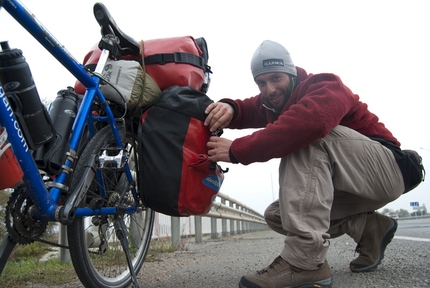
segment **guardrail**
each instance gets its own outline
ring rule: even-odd
[[[428,214],[414,216],[402,217],[399,218],[398,221],[401,220],[411,220],[415,219],[430,218],[430,213],[426,213]]]
[[[194,236],[196,243],[201,243],[204,235],[210,234],[211,239],[233,235],[241,234],[269,229],[263,215],[251,208],[223,193],[218,193],[209,213],[203,215],[186,217],[175,217],[169,216],[159,213],[155,213],[154,227],[153,232],[153,238],[164,238],[171,237],[172,245],[176,250],[179,246],[181,237],[188,236]],[[59,243],[67,246],[66,226],[60,224]],[[59,251],[59,257],[62,262],[70,262],[70,255],[68,249],[62,248]],[[215,202],[219,198],[221,202]]]
[[[230,235],[234,235],[269,229],[262,215],[253,209],[227,195],[222,193],[218,193],[216,199],[220,198],[220,202],[215,201],[212,206],[210,211],[206,214],[198,216],[182,217],[174,217],[158,214],[156,218],[156,223],[154,223],[154,230],[153,237],[166,237],[171,236],[172,240],[172,246],[176,248],[180,245],[180,240],[181,236],[195,236],[195,241],[198,243],[202,242],[203,235],[210,234],[211,239],[215,239],[219,237],[224,237]],[[168,223],[166,217],[170,218],[170,236],[166,230]],[[208,223],[208,219],[210,222],[210,229]]]

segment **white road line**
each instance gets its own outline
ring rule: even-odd
[[[394,236],[394,239],[407,240],[413,241],[430,242],[430,239],[424,238],[409,237],[401,236]]]

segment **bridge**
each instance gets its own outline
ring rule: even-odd
[[[270,230],[263,230],[211,239],[210,235],[203,236],[202,242],[196,244],[195,237],[183,238],[182,249],[172,253],[149,254],[138,277],[139,287],[151,288],[224,288],[237,287],[241,276],[263,268],[269,264],[278,254],[282,246],[284,237]],[[417,219],[400,220],[396,235],[386,250],[385,258],[375,272],[359,273],[352,273],[349,269],[349,262],[358,255],[354,252],[356,244],[348,236],[344,236],[330,240],[331,244],[328,254],[328,262],[332,271],[333,287],[346,287],[353,288],[374,287],[389,288],[406,287],[430,287],[430,217]],[[56,287],[62,288],[71,287],[82,287],[79,282]]]
[[[146,261],[138,276],[139,287],[154,288],[203,288],[237,287],[241,276],[266,267],[278,256],[283,244],[284,236],[267,229],[266,224],[262,223],[262,216],[243,204],[221,193],[208,216],[201,217],[173,218],[167,221],[164,214],[158,217],[159,231],[154,230],[153,246],[164,234],[173,236],[172,243],[178,249],[172,253],[148,254]],[[386,249],[385,258],[375,272],[361,273],[352,273],[349,269],[349,262],[359,255],[355,252],[356,245],[352,239],[346,235],[332,240],[328,254],[328,262],[332,271],[333,287],[348,287],[352,288],[373,287],[430,287],[430,218],[418,217],[398,221],[399,225],[396,235]],[[77,282],[58,287],[83,287]],[[202,224],[201,235],[199,225],[200,220]],[[181,228],[172,228],[176,225]]]
[[[270,264],[273,259],[277,257],[283,244],[283,236],[271,231],[259,231],[216,239],[205,238],[202,243],[194,243],[192,238],[185,244],[185,251],[178,251],[174,253],[166,253],[155,256],[152,262],[147,262],[139,275],[139,286],[148,288],[165,287],[173,287],[194,288],[237,287],[241,276],[261,269]],[[395,237],[386,249],[385,258],[375,272],[361,273],[352,273],[349,269],[349,262],[359,255],[354,252],[356,245],[352,239],[346,235],[332,240],[328,254],[328,262],[332,271],[333,287],[361,288],[366,287],[430,287],[430,218],[420,219],[400,220],[398,230]]]

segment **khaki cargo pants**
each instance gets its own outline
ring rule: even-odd
[[[305,270],[315,270],[325,261],[329,244],[328,239],[337,237],[346,233],[358,243],[361,238],[366,220],[367,212],[373,211],[398,198],[404,191],[403,177],[391,151],[378,142],[372,140],[353,130],[343,126],[337,126],[327,136],[300,150],[281,159],[279,171],[279,200],[273,203],[266,209],[265,214],[266,221],[274,231],[286,235],[285,242],[281,255],[290,264]]]

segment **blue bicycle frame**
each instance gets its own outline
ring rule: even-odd
[[[66,68],[72,74],[84,85],[87,89],[73,125],[69,144],[71,151],[77,151],[85,126],[89,129],[90,137],[94,136],[95,131],[93,123],[99,121],[108,122],[111,126],[118,147],[123,148],[119,131],[112,111],[99,88],[100,79],[96,76],[89,76],[83,66],[77,61],[73,57],[34,16],[17,0],[0,0],[0,8],[2,7],[18,22]],[[23,135],[2,87],[0,85],[0,123],[7,131],[9,141],[24,173],[23,180],[32,200],[37,208],[30,213],[34,219],[54,221],[60,221],[59,214],[61,208],[58,204],[62,189],[69,175],[64,172],[54,178],[55,185],[48,190],[33,159],[31,152],[25,141]],[[76,208],[75,217],[116,214],[116,207],[106,207],[93,210],[89,208]],[[92,106],[96,96],[108,116],[101,117],[92,115]],[[102,54],[95,70],[95,74],[100,74],[109,56],[109,51],[103,50]],[[125,170],[129,182],[133,183],[132,175],[126,162]],[[69,158],[64,165],[68,168],[72,168],[73,163]],[[127,213],[134,213],[138,207],[127,207]],[[132,190],[135,200],[137,197],[136,190],[133,186]]]

